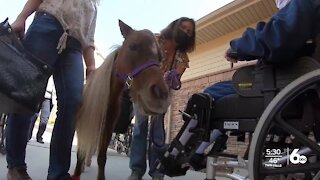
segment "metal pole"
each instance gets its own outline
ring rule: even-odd
[[[171,118],[172,112],[171,104],[168,108],[167,113],[167,119],[168,119],[167,123],[166,136],[165,143],[168,144],[170,143],[171,125],[172,117]]]

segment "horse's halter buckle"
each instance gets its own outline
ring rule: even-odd
[[[116,74],[117,77],[124,80],[127,89],[130,89],[131,85],[132,87],[133,79],[137,76],[142,72],[147,69],[153,66],[160,66],[158,61],[150,60],[148,61],[142,65],[136,68],[131,72],[127,74],[123,74],[118,72]]]
[[[126,79],[125,83],[128,89],[130,89],[131,85],[132,85],[133,77],[132,78],[129,74]]]

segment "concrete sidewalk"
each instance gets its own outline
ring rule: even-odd
[[[28,144],[27,149],[26,163],[28,164],[28,172],[31,177],[35,180],[45,180],[47,175],[48,164],[49,158],[49,144],[51,136],[52,127],[48,127],[44,135],[45,144],[40,144],[36,142],[34,137]],[[131,171],[129,168],[129,159],[126,155],[122,155],[111,149],[108,149],[108,157],[107,164],[105,169],[106,175],[107,180],[126,180],[129,175],[130,175]],[[88,168],[86,168],[85,172],[81,176],[83,180],[91,180],[96,179],[97,171],[97,167],[96,158],[94,155],[93,159],[92,166]],[[188,171],[187,176],[175,177],[176,178],[165,177],[166,180],[172,179],[183,180],[201,180],[205,179],[205,174],[203,173],[192,171]],[[0,154],[0,180],[6,180],[6,176],[7,172],[5,156]],[[74,144],[72,155],[72,159],[70,171],[70,174],[72,174],[75,167],[76,161],[76,138]],[[147,174],[142,178],[145,180],[152,180]],[[34,135],[36,134],[37,126],[35,126]]]

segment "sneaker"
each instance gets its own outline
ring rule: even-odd
[[[32,135],[28,137],[28,142],[32,139]]]
[[[43,138],[39,137],[41,138],[37,138],[37,142],[43,144],[44,144]]]
[[[164,176],[162,175],[155,175],[157,176],[153,176],[152,179],[153,180],[164,180]]]
[[[136,171],[132,171],[131,175],[129,176],[127,180],[142,180],[142,174]]]
[[[25,167],[14,167],[16,168],[12,168],[8,170],[7,177],[8,180],[32,180],[28,174],[27,172],[27,168]]]

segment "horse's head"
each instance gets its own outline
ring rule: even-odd
[[[166,112],[169,102],[169,90],[163,78],[163,74],[159,66],[163,56],[156,39],[153,33],[148,30],[143,30],[137,31],[132,29],[131,27],[119,20],[119,24],[122,35],[125,39],[122,46],[120,48],[116,62],[116,71],[118,77],[125,80],[127,88],[129,88],[129,92],[133,102],[137,105],[141,113],[146,114],[157,114]]]

